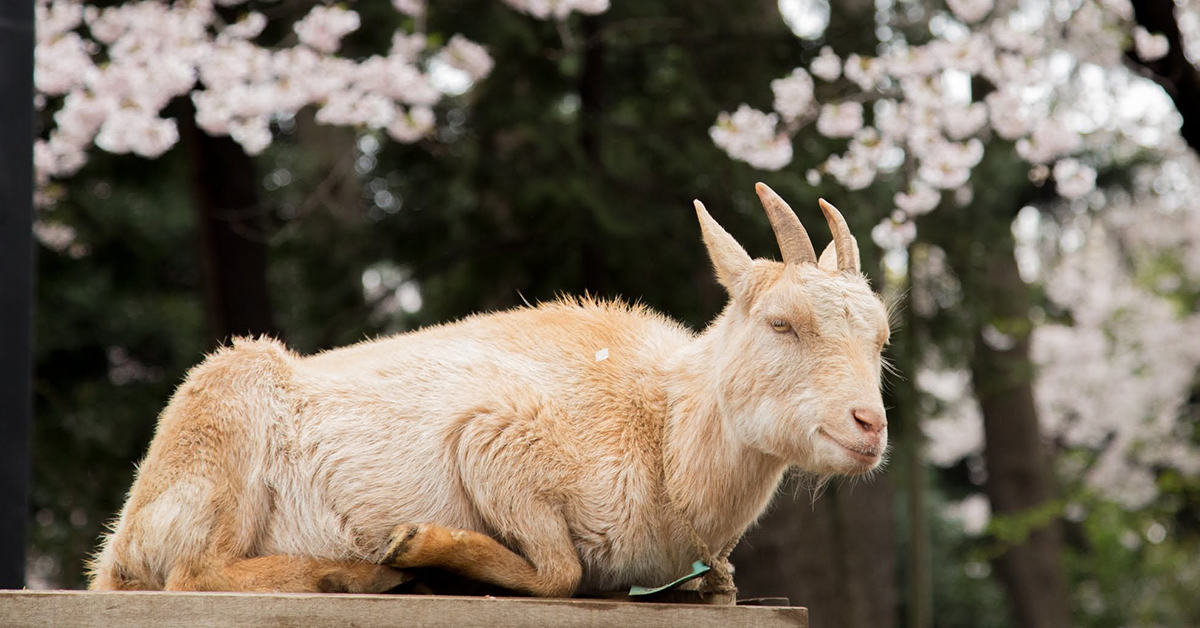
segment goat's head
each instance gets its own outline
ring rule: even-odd
[[[820,205],[833,233],[833,240],[818,260],[807,233],[790,207],[766,185],[757,184],[758,194],[775,232],[784,263],[750,258],[741,246],[713,220],[698,200],[695,204],[704,239],[718,279],[732,297],[729,306],[710,331],[718,336],[719,363],[714,365],[723,411],[742,442],[820,475],[868,473],[882,463],[887,445],[886,419],[881,394],[882,349],[889,339],[888,310],[861,273],[857,245],[839,211],[821,199]]]

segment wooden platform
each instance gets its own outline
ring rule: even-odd
[[[515,627],[635,627],[808,628],[808,609],[798,607],[734,606],[619,602],[602,600],[549,600],[517,598],[399,595],[292,594],[36,591],[0,591],[0,626],[7,628],[120,628],[219,627],[246,626],[280,628],[297,627],[353,626],[357,628],[428,627],[498,628]]]

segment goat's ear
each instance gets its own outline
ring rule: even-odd
[[[818,262],[818,267],[825,270],[834,271],[839,271],[837,253],[835,243],[831,242],[824,250],[821,255]],[[861,262],[857,242],[852,234],[850,240],[853,246],[854,264],[855,270],[861,270]]]
[[[752,261],[750,257],[731,235],[726,232],[709,214],[700,201],[694,202],[705,245],[716,272],[717,279],[731,295],[737,297],[735,287],[751,266]]]

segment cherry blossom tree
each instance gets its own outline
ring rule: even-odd
[[[1168,37],[1134,25],[1133,6],[1126,0],[1088,1],[1062,7],[1047,3],[995,3],[991,0],[951,0],[946,11],[933,13],[924,43],[912,43],[898,30],[880,44],[877,57],[848,54],[843,60],[831,46],[824,46],[812,62],[771,83],[774,111],[766,113],[743,103],[734,113],[722,113],[711,130],[712,140],[732,157],[764,170],[778,170],[793,162],[792,139],[811,122],[823,137],[848,140],[847,151],[830,155],[807,171],[811,185],[828,176],[849,190],[860,190],[893,172],[906,183],[893,199],[896,211],[874,229],[873,238],[883,248],[902,249],[916,236],[914,219],[937,208],[947,192],[969,199],[971,172],[984,156],[984,142],[1014,142],[1016,153],[1030,165],[1031,180],[1052,181],[1059,196],[1078,199],[1094,189],[1101,152],[1092,149],[1121,137],[1138,147],[1155,148],[1175,124],[1162,91],[1123,68],[1125,49],[1139,62],[1153,63],[1169,54]],[[879,18],[888,21],[896,11],[888,7]]]
[[[244,0],[138,0],[101,8],[80,0],[36,0],[35,103],[46,126],[34,146],[38,206],[51,207],[66,190],[59,183],[78,173],[93,150],[155,159],[183,141],[191,170],[192,193],[199,220],[206,298],[216,338],[238,333],[276,333],[266,287],[266,217],[255,177],[253,157],[268,147],[279,124],[291,125],[298,114],[313,112],[316,123],[411,144],[431,138],[438,123],[436,107],[446,99],[459,96],[490,73],[494,62],[483,47],[456,33],[443,41],[424,32],[426,6],[423,0],[394,0],[397,27],[386,50],[344,54],[342,43],[359,30],[362,21],[354,6],[321,2],[299,7],[271,2],[251,3]],[[607,0],[512,1],[508,6],[536,17],[564,21],[572,12],[595,13],[607,9]]]
[[[458,34],[436,47],[422,30],[425,0],[393,0],[396,12],[414,18],[411,28],[398,28],[387,51],[358,58],[338,54],[343,40],[361,27],[359,13],[343,5],[316,3],[278,43],[263,42],[268,17],[242,0],[134,1],[103,8],[78,0],[36,0],[37,38],[35,58],[36,107],[53,114],[53,122],[34,146],[40,204],[53,203],[50,181],[71,176],[85,164],[91,146],[112,153],[129,153],[156,159],[179,142],[178,122],[163,113],[174,98],[185,97],[193,102],[197,126],[210,135],[232,137],[250,156],[262,152],[272,141],[271,123],[313,106],[319,123],[385,132],[394,141],[410,144],[428,136],[437,122],[433,107],[448,96],[457,95],[489,74],[494,62],[483,47]],[[608,0],[506,0],[511,7],[540,19],[565,20],[571,13],[596,14],[607,10]]]
[[[459,72],[471,83],[488,75],[493,64],[485,49],[457,34],[442,46],[433,48],[424,33],[398,30],[388,51],[357,60],[336,54],[344,38],[361,26],[357,12],[337,5],[318,4],[294,24],[283,45],[270,46],[259,43],[268,19],[261,11],[248,10],[235,21],[225,22],[221,9],[242,3],[200,1],[174,5],[154,0],[97,8],[76,0],[38,0],[35,82],[39,108],[53,108],[53,126],[35,145],[38,184],[43,190],[52,179],[71,176],[85,164],[90,146],[112,153],[133,153],[150,159],[160,156],[180,141],[177,121],[163,115],[168,103],[181,96],[192,100],[197,125],[209,135],[231,137],[250,155],[258,154],[272,141],[271,122],[312,106],[320,123],[383,130],[396,142],[414,142],[426,136],[435,126],[433,108],[454,87],[437,86],[432,71]],[[424,5],[414,2],[396,2],[397,9],[420,16]],[[53,201],[43,192],[41,202]]]
[[[1200,345],[1189,341],[1200,332],[1200,316],[1189,306],[1200,287],[1200,213],[1187,202],[1195,196],[1200,164],[1192,153],[1181,153],[1163,163],[1138,168],[1135,195],[1118,196],[1103,213],[1070,213],[1054,225],[1031,206],[1022,212],[1013,225],[1024,278],[1043,285],[1056,316],[1038,323],[1032,333],[1031,356],[1038,369],[1035,391],[1043,432],[1064,449],[1089,452],[1086,463],[1060,461],[1060,474],[1129,509],[1140,509],[1160,495],[1154,470],[1169,467],[1190,476],[1200,474],[1200,449],[1186,437],[1187,426],[1177,421],[1186,408],[1200,364]],[[930,462],[945,467],[984,453],[983,437],[966,372],[941,364],[933,352],[917,375],[917,387],[938,401],[941,409],[928,425]],[[944,300],[960,294],[940,248],[922,247],[921,263],[914,267],[914,309],[927,316]],[[991,330],[992,343],[1002,344],[1008,341],[999,330]],[[982,532],[986,519],[971,526]]]

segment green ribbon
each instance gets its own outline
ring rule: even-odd
[[[709,566],[698,560],[692,564],[692,572],[670,583],[660,586],[651,588],[639,586],[631,586],[629,593],[630,596],[642,596],[649,595],[676,588],[684,583],[700,577],[710,570]]]

